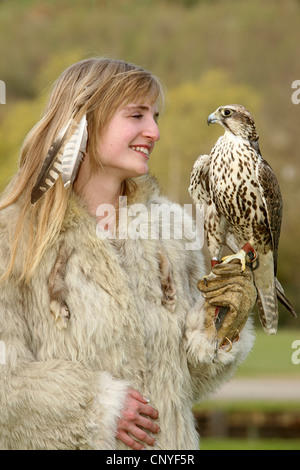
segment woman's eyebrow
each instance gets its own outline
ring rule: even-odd
[[[148,111],[150,108],[149,106],[143,105],[128,105],[123,109],[127,110],[131,110],[129,111],[136,110],[144,110]]]

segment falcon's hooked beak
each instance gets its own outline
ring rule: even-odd
[[[219,121],[219,116],[217,115],[217,111],[213,113],[208,116],[207,123],[208,125],[213,124]]]

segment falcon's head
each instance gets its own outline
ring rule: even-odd
[[[214,113],[210,114],[207,120],[208,124],[218,123],[227,131],[231,132],[233,135],[242,137],[244,139],[256,142],[258,141],[258,135],[256,131],[254,120],[250,112],[246,108],[241,105],[234,104],[236,105],[231,105],[223,106],[219,107]]]

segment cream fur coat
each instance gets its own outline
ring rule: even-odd
[[[0,339],[5,346],[5,363],[0,365],[0,449],[127,449],[125,445],[115,437],[117,421],[121,415],[128,387],[138,389],[159,412],[160,433],[156,436],[157,442],[156,449],[190,450],[199,448],[199,437],[195,429],[192,406],[203,399],[231,377],[239,364],[245,359],[253,344],[252,326],[248,320],[240,338],[229,353],[220,351],[218,363],[212,363],[212,349],[203,331],[203,300],[197,288],[197,280],[206,273],[202,253],[187,249],[183,240],[132,239],[116,240],[100,240],[96,233],[96,222],[86,211],[81,201],[74,194],[70,200],[61,235],[53,247],[47,251],[30,284],[17,287],[15,280],[22,258],[21,253],[15,267],[15,273],[0,289]],[[67,249],[68,255],[63,273],[65,284],[62,294],[68,308],[68,314],[63,320],[50,313],[49,276],[62,245]],[[149,207],[153,203],[171,205],[170,201],[161,195],[155,181],[148,177],[136,178],[137,191],[127,204],[142,203]],[[174,312],[162,302],[162,277],[158,257],[162,245],[170,262],[177,298]],[[0,213],[0,254],[3,262],[6,256],[7,221],[16,216],[16,206],[11,206]],[[177,204],[176,211],[181,215],[183,209]],[[162,224],[169,219],[162,214]]]

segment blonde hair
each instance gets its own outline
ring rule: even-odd
[[[36,181],[45,157],[57,134],[72,116],[78,120],[86,113],[88,124],[88,149],[92,172],[99,168],[100,163],[97,151],[99,138],[104,127],[119,108],[133,102],[148,102],[152,104],[163,101],[163,93],[161,84],[155,76],[141,67],[117,59],[97,58],[88,58],[72,65],[63,72],[53,85],[52,92],[42,118],[30,132],[25,139],[20,155],[18,171],[4,192],[0,202],[0,210],[4,209],[17,201],[19,209],[17,219],[10,222],[10,262],[1,280],[6,279],[11,273],[15,263],[20,241],[22,236],[22,244],[26,240],[24,259],[19,279],[29,281],[47,248],[52,244],[59,234],[64,218],[70,194],[70,190],[65,189],[60,177],[57,182],[38,202],[35,206],[31,206],[31,193]]]

